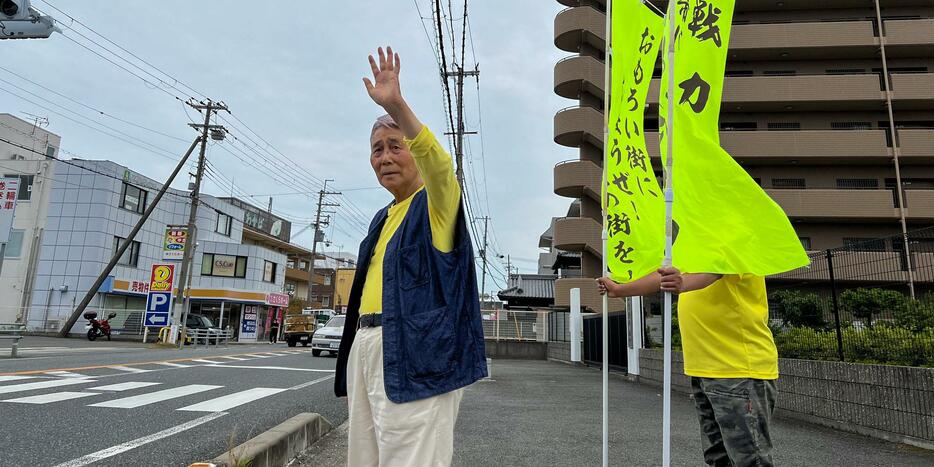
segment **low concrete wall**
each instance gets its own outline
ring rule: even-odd
[[[776,408],[777,414],[843,430],[934,450],[934,369],[824,361],[779,359],[780,377],[778,383],[779,395]],[[659,386],[662,382],[663,351],[654,349],[644,349],[640,352],[641,382]],[[672,389],[683,392],[690,392],[690,379],[683,374],[683,355],[679,352],[672,352]]]
[[[571,361],[570,354],[570,342],[548,342],[547,346],[548,360],[553,360],[568,363]]]
[[[501,340],[499,341],[487,339],[485,343],[486,357],[490,358],[511,359],[540,360],[546,360],[548,355],[547,348],[549,344],[545,342],[513,341],[509,341]]]

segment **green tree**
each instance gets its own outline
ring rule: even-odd
[[[817,294],[791,290],[778,290],[770,295],[769,300],[775,306],[777,314],[781,317],[783,325],[788,326],[807,327],[815,329],[825,329],[827,325],[824,315],[823,302]]]
[[[867,327],[871,328],[873,324],[873,317],[884,310],[890,311],[897,315],[902,310],[906,307],[907,299],[905,295],[897,291],[875,288],[858,288],[844,291],[840,296],[841,306],[855,317],[866,320]]]
[[[921,301],[908,299],[900,309],[895,310],[895,322],[898,326],[914,332],[920,332],[926,329],[934,329],[934,302],[929,303],[925,303]]]

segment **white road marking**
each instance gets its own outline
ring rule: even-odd
[[[326,381],[335,377],[333,374],[328,376],[324,377],[304,383],[288,388],[290,390],[297,390],[317,384]]]
[[[230,394],[177,409],[180,411],[210,412],[222,412],[246,403],[279,393],[288,390],[286,389],[258,387]]]
[[[227,413],[219,412],[206,415],[197,419],[169,428],[165,430],[124,443],[60,464],[55,467],[81,467],[116,455],[150,443],[185,431],[216,419],[225,415]]]
[[[6,376],[0,376],[0,382],[10,381],[14,381],[26,379],[33,379],[37,377],[35,376],[25,376],[10,375]]]
[[[205,385],[193,384],[134,396],[88,405],[92,407],[127,408],[134,408],[171,399],[182,397],[198,393],[223,387],[215,385]]]
[[[274,356],[288,356],[289,354],[284,353],[266,352],[267,355]]]
[[[124,382],[126,383],[121,383],[102,386],[90,388],[87,390],[106,391],[123,391],[141,388],[161,384],[156,382]]]
[[[212,358],[221,358],[234,360],[239,361],[246,361],[250,359],[231,356],[218,356]]]
[[[33,396],[11,399],[2,401],[2,402],[15,403],[38,404],[44,404],[68,400],[91,396],[99,395],[99,393],[75,392],[69,392],[65,391],[61,392]]]
[[[246,354],[246,356],[257,358],[268,358],[271,356],[259,354]]]
[[[149,372],[154,370],[148,370],[130,367],[124,366],[112,366],[114,367],[109,367],[109,368],[130,373],[144,373]]]
[[[200,363],[213,364],[219,364],[224,362],[215,361],[204,359],[193,359],[195,360],[191,360],[191,361]]]
[[[188,368],[192,366],[190,365],[184,365],[176,363],[170,362],[159,362],[158,365],[160,365],[178,368]]]
[[[278,366],[257,366],[241,365],[224,364],[220,365],[206,365],[209,367],[226,368],[249,369],[281,370],[290,371],[320,372],[328,372],[332,373],[336,370],[316,369],[295,368]]]
[[[88,378],[88,376],[76,373],[65,371],[51,371],[49,372],[45,372],[45,374],[58,377],[69,378]]]
[[[54,380],[28,383],[15,384],[15,385],[0,386],[0,394],[5,394],[9,393],[41,389],[45,389],[63,386],[90,383],[96,382],[96,380],[90,379],[58,379]]]

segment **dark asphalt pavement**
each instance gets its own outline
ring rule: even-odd
[[[549,362],[495,360],[492,367],[493,380],[477,382],[466,390],[456,428],[454,466],[598,466],[601,461],[601,375],[599,370]],[[773,422],[774,460],[777,466],[934,466],[934,452],[784,419],[778,419]],[[661,464],[661,396],[659,388],[633,383],[615,375],[610,377],[610,466],[656,466]],[[698,426],[692,401],[685,395],[675,393],[672,403],[672,466],[703,466]],[[295,467],[338,467],[346,464],[346,431],[337,430],[311,448],[295,463]]]
[[[73,339],[27,337],[22,344],[24,359],[10,359],[0,347],[0,441],[0,464],[7,466],[77,466],[86,465],[186,466],[191,462],[209,459],[301,412],[318,412],[337,426],[347,418],[346,403],[332,396],[334,357],[313,357],[309,349],[266,344],[170,349],[123,342],[83,342]]]

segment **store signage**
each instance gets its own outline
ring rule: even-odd
[[[213,270],[212,274],[216,276],[233,277],[235,276],[236,264],[237,256],[218,255],[214,255],[213,264]]]
[[[0,207],[0,243],[8,243],[9,237],[13,224],[13,219],[19,187],[20,178],[0,178]]]
[[[168,226],[165,230],[162,259],[165,261],[179,261],[183,259],[188,234],[187,227],[181,226]]]
[[[290,296],[285,293],[266,293],[265,303],[268,305],[280,307],[288,307],[289,303]]]
[[[243,317],[241,320],[241,326],[240,339],[256,339],[256,326],[258,307],[256,306],[250,306],[248,305],[243,307]]]
[[[148,327],[160,327],[169,325],[173,294],[173,287],[175,264],[153,264],[151,271],[151,276],[148,288],[144,325]]]

